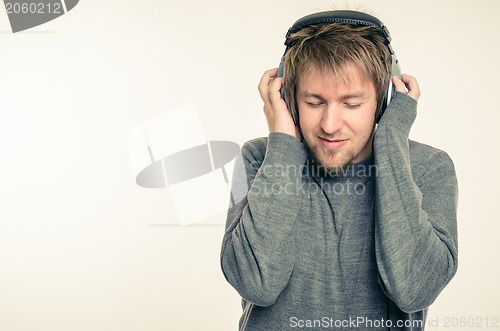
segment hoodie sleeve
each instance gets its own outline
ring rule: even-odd
[[[239,293],[244,300],[260,306],[268,306],[274,303],[289,281],[294,263],[295,247],[290,235],[304,196],[298,191],[292,189],[302,181],[301,170],[307,158],[307,152],[303,144],[294,137],[283,133],[271,133],[268,138],[267,148],[251,142],[244,145],[235,163],[231,193],[232,197],[232,205],[228,210],[226,226],[221,252],[221,267],[226,279]]]
[[[458,186],[453,162],[445,152],[430,147],[418,152],[417,163],[410,162],[409,132],[416,116],[417,102],[403,93],[397,92],[379,123],[374,140],[375,163],[377,168],[376,196],[377,219],[375,227],[376,256],[381,285],[388,296],[401,310],[409,313],[425,309],[431,304],[456,273],[457,267],[457,210]]]

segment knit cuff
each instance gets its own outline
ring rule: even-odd
[[[412,125],[416,117],[417,101],[408,95],[404,93],[400,92],[396,92],[380,120],[378,125],[378,129],[391,127],[392,128],[396,128],[400,131],[408,135]]]
[[[265,159],[265,163],[292,165],[303,165],[307,159],[308,153],[305,147],[305,145],[296,138],[288,134],[277,132],[273,132],[269,134]]]

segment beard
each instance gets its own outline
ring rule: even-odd
[[[309,150],[309,154],[320,167],[324,171],[328,174],[338,174],[344,171],[348,166],[352,164],[357,155],[352,149],[329,150],[318,144],[311,146],[306,142]]]
[[[320,167],[320,169],[324,171],[328,174],[335,175],[342,173],[349,165],[353,164],[358,155],[365,149],[367,145],[371,143],[374,132],[375,132],[376,124],[374,123],[371,133],[365,142],[360,144],[360,146],[354,146],[351,137],[348,137],[349,141],[346,145],[338,149],[327,149],[316,139],[318,136],[333,140],[334,139],[346,139],[346,137],[341,137],[341,135],[331,137],[323,131],[314,135],[314,144],[310,144],[305,137],[303,141],[306,145],[310,155],[313,159]]]

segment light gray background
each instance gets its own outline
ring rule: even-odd
[[[125,330],[235,330],[240,313],[239,296],[225,281],[219,267],[219,252],[223,226],[188,227],[150,226],[175,221],[175,208],[167,191],[144,189],[134,184],[128,152],[128,133],[142,121],[173,108],[195,102],[208,139],[243,142],[268,132],[256,86],[264,70],[277,66],[283,51],[283,38],[289,26],[299,17],[345,1],[235,1],[83,0],[67,15],[24,33],[11,34],[6,13],[0,11],[0,330],[10,331]],[[430,330],[450,330],[443,327],[446,318],[474,317],[482,320],[500,317],[497,255],[499,248],[497,149],[499,119],[498,86],[500,49],[497,43],[499,1],[416,1],[375,0],[356,3],[371,10],[388,25],[403,71],[418,77],[422,94],[411,138],[446,150],[455,162],[460,186],[459,228],[460,264],[458,274],[431,308],[430,319],[438,319],[441,326]],[[224,214],[210,221],[224,223]]]

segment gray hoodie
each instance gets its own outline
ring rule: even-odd
[[[374,153],[366,159],[350,166],[337,176],[322,172],[310,157],[306,146],[293,137],[282,133],[272,133],[266,138],[259,138],[245,143],[236,162],[233,178],[232,195],[221,252],[221,266],[226,279],[242,296],[243,312],[240,321],[240,330],[424,330],[427,308],[449,282],[457,270],[457,234],[456,219],[458,188],[453,162],[444,151],[407,139],[416,114],[416,101],[403,93],[397,92],[377,127],[373,144]]]

